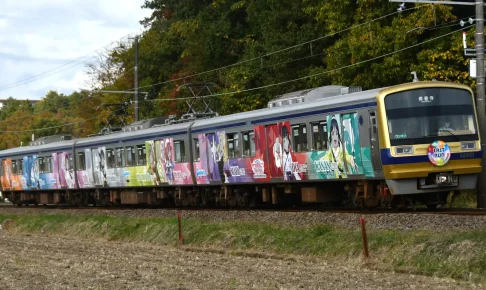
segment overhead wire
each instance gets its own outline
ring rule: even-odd
[[[232,64],[194,74],[174,79],[153,84],[139,87],[137,89],[141,89],[160,85],[190,78],[201,75],[217,71],[231,67],[241,65],[241,64],[260,59],[272,55],[293,49],[322,39],[336,35],[355,28],[366,25],[370,23],[390,16],[396,14],[405,12],[410,10],[419,9],[426,6],[424,5],[410,8],[399,11],[394,12],[353,26],[316,38],[308,41],[284,48],[273,52],[268,53],[264,55],[245,60]],[[134,90],[136,88],[132,88],[128,91]]]
[[[295,59],[290,60],[263,66],[248,70],[248,72],[251,72],[269,68],[277,66],[295,62],[311,58],[322,56],[326,54],[335,50],[331,49],[323,53],[309,55]],[[428,27],[417,27],[407,31],[407,33],[412,32],[412,31],[421,29],[428,30],[434,30],[442,28],[450,27],[458,25],[457,22],[458,20],[467,19],[474,16],[475,15],[447,22],[432,26]],[[373,39],[376,41],[377,40],[391,40],[397,38],[395,37],[390,37],[384,38],[378,37]]]
[[[237,94],[251,91],[263,89],[280,85],[298,81],[322,75],[338,71],[344,69],[356,66],[376,60],[382,58],[404,51],[436,40],[450,35],[469,28],[474,25],[470,25],[459,29],[421,42],[401,49],[396,50],[392,52],[383,54],[379,56],[355,63],[337,68],[314,74],[294,79],[271,84],[254,88],[247,89],[229,92],[220,93],[201,96],[196,97],[174,98],[147,100],[147,102],[169,101],[180,100],[184,100],[206,98],[229,95]]]
[[[179,100],[185,100],[201,98],[205,98],[228,95],[242,93],[266,88],[276,86],[293,82],[337,71],[362,64],[378,59],[424,44],[466,29],[473,25],[469,25],[455,31],[430,39],[424,41],[401,49],[366,60],[338,68],[307,76],[295,79],[253,88],[237,91],[213,94],[195,97],[177,98],[172,98],[148,100],[144,101],[151,102],[157,102]],[[88,121],[97,118],[97,117],[87,119],[67,124],[50,127],[36,129],[24,130],[0,131],[0,133],[13,133],[30,132],[68,126]],[[328,36],[322,36],[322,37],[284,49],[261,56],[256,59],[280,52],[306,44],[316,40],[321,39]],[[367,22],[332,34],[332,35],[378,20],[397,13],[398,12],[394,12]],[[306,56],[306,57],[277,64],[271,66],[277,65],[308,58],[314,56]],[[247,60],[227,66],[226,67],[234,66],[251,60]],[[212,70],[197,74],[198,75],[205,73],[217,71],[222,68]],[[429,29],[435,27],[444,26],[444,23],[433,27],[429,27]],[[407,10],[416,9],[422,6],[407,9]],[[131,69],[124,72],[122,75],[132,70]],[[183,78],[191,77],[190,75]],[[177,81],[175,80],[171,80],[170,82]],[[154,85],[146,86],[144,87],[149,87]],[[111,113],[117,112],[116,110]],[[458,24],[453,24],[452,26]],[[89,96],[88,98],[93,96]]]
[[[130,36],[130,33],[116,40],[112,41],[108,44],[91,52],[87,54],[70,61],[62,65],[30,77],[13,83],[8,84],[0,85],[0,91],[9,89],[29,83],[39,80],[58,73],[65,71],[74,67],[88,62],[95,58],[94,56],[86,60],[78,62],[84,58],[106,48],[107,47],[112,45],[118,41],[120,41]],[[73,63],[75,64],[63,69],[57,70]]]
[[[58,128],[65,127],[77,124],[82,123],[99,118],[100,118],[100,116],[96,116],[91,118],[85,119],[78,121],[65,124],[47,127],[34,129],[20,130],[8,130],[0,131],[0,133],[23,133],[39,131]],[[111,115],[118,111],[125,110],[125,108],[121,108],[111,112]]]

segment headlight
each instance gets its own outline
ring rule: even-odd
[[[414,151],[413,146],[400,146],[402,147],[397,147],[395,148],[395,152],[397,155],[400,154],[413,154]]]
[[[476,149],[476,142],[461,142],[461,149],[464,150],[471,150]]]

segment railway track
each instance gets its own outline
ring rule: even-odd
[[[162,208],[158,207],[146,207],[140,206],[132,207],[128,206],[104,207],[95,207],[91,206],[81,207],[60,204],[44,205],[33,206],[35,205],[29,205],[18,206],[10,204],[0,204],[0,209],[4,208],[15,209],[15,208],[22,209],[47,210],[51,209],[62,210],[104,210],[102,211],[111,210],[115,211],[118,210],[138,209],[155,210],[194,211],[216,211],[220,212],[237,211],[283,212],[293,212],[297,213],[304,212],[315,212],[338,213],[361,214],[398,214],[396,213],[420,214],[460,215],[477,216],[486,215],[486,209],[460,208],[445,208],[430,210],[432,209],[420,208],[390,209],[377,208],[371,209],[354,209],[332,208],[296,208],[278,208],[274,207],[262,208],[264,207],[242,209],[238,208],[206,208],[184,207],[166,207]]]

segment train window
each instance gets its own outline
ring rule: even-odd
[[[107,159],[107,168],[114,168],[115,166],[115,157],[114,150],[112,149],[106,149]]]
[[[328,148],[328,141],[327,126],[327,122],[325,121],[320,121],[322,122],[311,123],[313,140],[312,149],[315,150],[327,150]]]
[[[133,147],[126,147],[127,155],[127,160],[126,165],[129,166],[134,166],[135,164],[135,151]]]
[[[39,173],[44,173],[45,171],[45,166],[44,159],[43,157],[39,157],[38,159],[39,167]]]
[[[142,165],[146,165],[146,146],[144,145],[137,145],[137,165],[142,166]]]
[[[237,133],[229,133],[231,134],[226,134],[226,138],[229,158],[233,158],[240,157],[239,146],[239,134]]]
[[[52,172],[52,156],[48,157],[47,156],[46,168],[45,172],[50,173]]]
[[[292,142],[293,140],[292,148],[294,152],[306,152],[307,150],[307,131],[306,124],[300,124],[296,125],[292,125]]]
[[[23,161],[22,159],[18,161],[18,172],[19,174],[23,174]]]
[[[18,174],[17,167],[17,162],[16,160],[12,160],[12,174]]]
[[[116,167],[120,168],[121,167],[125,167],[126,165],[126,161],[125,148],[121,147],[120,148],[116,148]]]
[[[78,170],[86,170],[86,162],[85,153],[83,152],[78,152]]]
[[[373,112],[374,113],[370,113],[370,120],[372,127],[373,138],[374,137],[376,137],[377,131],[377,125],[375,113]]]
[[[244,132],[242,133],[243,141],[243,151],[244,157],[255,156],[256,154],[255,142],[254,137],[254,131],[250,131],[248,132]]]
[[[74,169],[74,162],[72,154],[69,153],[68,156],[69,163],[68,164],[69,168],[67,169],[71,170]]]
[[[199,143],[197,138],[195,138],[193,139],[194,145],[194,161],[196,162],[200,161],[200,156]]]
[[[185,154],[184,141],[174,141],[174,146],[175,162],[185,162]]]

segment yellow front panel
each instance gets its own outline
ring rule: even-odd
[[[447,165],[439,167],[433,165],[429,162],[404,164],[388,165],[383,166],[384,173],[386,179],[401,179],[408,178],[427,177],[430,172],[453,172],[453,174],[468,174],[479,173],[481,170],[481,159],[469,159],[465,160],[453,160],[449,161]]]
[[[481,158],[475,158],[471,159],[450,160],[445,166],[436,166],[429,162],[399,164],[385,165],[383,167],[386,180],[387,179],[400,179],[407,178],[426,177],[431,172],[452,172],[455,174],[464,174],[479,173],[481,170]],[[391,147],[391,155],[397,159],[402,158],[421,156],[428,160],[427,154],[429,145],[427,144],[413,145],[414,150],[413,154],[403,154],[397,155],[394,148],[402,146]],[[461,142],[452,142],[448,144],[452,154],[457,153],[467,154],[477,152],[481,150],[461,150]],[[480,147],[479,141],[476,141],[476,148]]]

